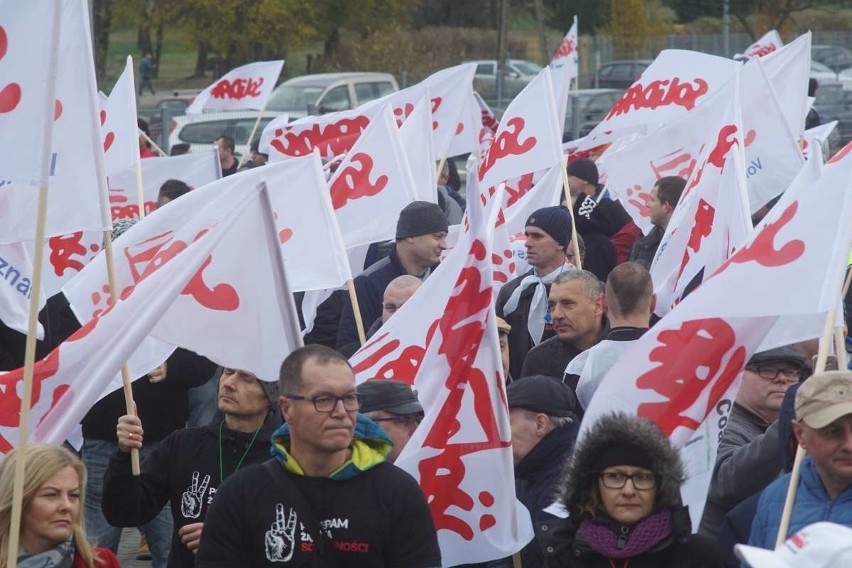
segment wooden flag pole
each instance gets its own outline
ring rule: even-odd
[[[238,171],[245,163],[250,153],[251,143],[259,125],[262,115],[266,107],[266,102],[263,107],[258,113],[257,118],[250,133],[246,143],[245,150],[239,161],[238,166]]]
[[[140,220],[145,219],[145,208],[144,189],[141,168],[141,158],[137,157],[135,161],[135,168],[137,191],[137,196],[139,207],[139,216]]]
[[[140,135],[159,153],[161,157],[165,157],[169,156],[145,133],[143,131],[139,130]]]
[[[790,523],[800,476],[800,467],[805,455],[804,449],[799,445],[797,449],[785,500],[778,532],[775,544],[776,549],[780,548],[785,542]],[[836,310],[830,310],[827,315],[822,335],[820,339],[814,374],[824,372],[828,356],[829,346],[832,340],[834,323],[836,316]]]
[[[104,250],[107,269],[110,297],[113,304],[117,301],[118,296],[117,291],[117,281],[115,273],[115,268],[112,244],[112,236],[110,231],[104,231]],[[125,399],[126,413],[134,416],[137,414],[133,397],[131,380],[128,366],[125,362],[121,369],[121,373],[123,389]],[[141,471],[140,466],[140,457],[138,449],[134,448],[131,451],[131,459],[132,475],[139,476]]]
[[[849,291],[850,285],[852,282],[852,268],[847,268],[847,273],[845,281],[842,290],[841,295],[841,299],[845,298],[845,297]]]
[[[446,163],[446,158],[442,158],[438,163],[438,164],[435,177],[436,181],[440,179],[441,172],[445,163]]]
[[[572,246],[574,253],[576,269],[582,270],[582,259],[580,253],[578,240],[577,236],[576,225],[573,209],[573,202],[570,193],[567,170],[567,156],[564,155],[561,166],[561,170],[563,181],[563,191],[571,220]]]
[[[522,568],[522,564],[521,559],[520,552],[516,553],[515,552],[512,556],[513,568]]]
[[[347,286],[352,306],[359,338],[360,344],[363,345],[366,343],[366,337],[359,304],[356,293],[353,279],[349,279],[347,282]]]

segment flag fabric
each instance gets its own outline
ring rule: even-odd
[[[339,223],[346,248],[393,239],[399,214],[404,207],[416,199],[415,186],[398,129],[389,106],[385,106],[383,110],[375,117],[346,156],[329,181],[331,201]]]
[[[260,110],[264,109],[277,81],[284,64],[284,60],[255,62],[233,69],[214,83],[198,94],[186,110],[186,114],[190,116],[199,114],[205,110]]]
[[[548,169],[562,160],[561,130],[558,126],[550,70],[546,66],[508,106],[501,120],[493,141],[478,170],[478,183],[484,192],[502,182],[524,174]]]
[[[32,262],[29,252],[23,243],[13,243],[6,245],[0,245],[0,320],[5,325],[22,333],[27,334],[30,297],[33,293],[32,286]],[[39,294],[39,309],[44,306],[45,298],[44,294]],[[43,328],[39,322],[38,327],[39,338],[43,338]]]
[[[812,35],[810,30],[789,44],[761,58],[762,63],[771,82],[784,116],[792,134],[798,137],[803,132],[808,108],[807,103],[811,58],[811,43]]]
[[[103,147],[88,14],[88,3],[84,0],[63,0],[61,4],[61,30],[59,36],[59,51],[55,71],[56,90],[52,110],[47,113],[53,117],[49,178],[46,182],[50,189],[45,233],[49,236],[84,230],[107,230],[110,226],[106,202],[106,181],[103,171]],[[37,214],[38,192],[32,188],[45,182],[37,176],[20,183],[20,170],[0,166],[0,178],[13,180],[0,190],[0,243],[33,240]],[[20,141],[24,147],[40,153],[22,159],[22,168],[27,171],[34,160],[39,161],[44,149],[44,131],[28,122],[23,128],[17,130],[18,121],[34,116],[44,116],[43,100],[35,101],[22,94],[19,104],[10,112],[0,115],[2,136],[32,133],[41,139],[32,144],[23,137]],[[31,54],[39,54],[41,48],[30,47],[21,55],[20,48],[29,33],[30,41],[45,35],[41,27],[23,31],[17,22],[9,27],[14,33],[6,35],[9,54],[0,61],[3,67],[9,58],[8,75],[4,70],[3,77],[17,77],[23,70],[32,68]],[[26,90],[34,81],[45,81],[44,76],[37,75],[21,83]],[[18,8],[6,11],[7,1],[4,5],[3,16],[18,16]],[[3,152],[18,155],[3,142]],[[20,23],[30,22],[28,15]],[[27,111],[23,118],[18,112]]]
[[[266,380],[276,377],[281,362],[289,351],[282,315],[288,308],[279,304],[268,246],[259,246],[267,241],[265,227],[255,218],[254,223],[233,228],[232,237],[220,244],[187,286],[151,336],[169,344],[181,346],[213,359],[225,366],[249,370]],[[327,226],[306,216],[300,226],[309,228],[317,240],[309,251],[288,256],[288,244],[306,241],[296,234],[300,229],[288,223],[287,208],[299,215],[290,203],[283,207],[274,197],[279,188],[285,188],[295,180],[305,181],[318,178],[316,156],[307,157],[245,171],[199,188],[157,210],[132,227],[114,242],[117,288],[120,295],[137,284],[142,277],[185,248],[194,239],[216,230],[231,213],[226,208],[232,205],[221,196],[233,195],[232,199],[250,198],[256,185],[265,181],[279,218],[274,229],[278,235],[280,245],[273,253],[285,256],[288,268],[294,275],[302,269],[314,273],[329,260],[334,263],[334,251],[324,250],[323,244],[332,240]],[[78,320],[87,321],[110,306],[104,255],[100,254],[63,288]],[[253,329],[253,341],[243,342],[216,331],[225,329]],[[313,190],[309,187],[297,187],[306,193]],[[303,170],[313,170],[307,176]]]
[[[582,437],[602,414],[620,410],[655,421],[677,449],[689,444],[695,436],[705,436],[705,443],[715,446],[721,420],[730,410],[736,391],[735,381],[753,353],[820,336],[828,310],[836,309],[843,282],[847,255],[852,242],[852,224],[847,222],[852,214],[852,158],[846,157],[821,169],[819,156],[814,155],[747,241],[725,264],[641,338],[616,362],[594,395],[581,425]],[[712,416],[715,430],[698,430],[704,421]],[[770,287],[754,286],[755,282],[772,282]]]
[[[430,102],[428,95],[421,98],[407,118],[399,128],[399,134],[411,172],[417,198],[435,203],[438,203],[436,172],[437,165],[432,158],[433,154],[431,146],[432,141],[431,134],[432,123],[430,109]]]
[[[200,214],[208,219],[216,218],[216,224],[198,234],[191,222],[174,233],[171,247],[159,251],[148,268],[134,284],[123,291],[118,302],[89,319],[86,324],[35,366],[32,392],[31,423],[35,426],[30,435],[30,440],[59,444],[68,437],[91,407],[102,395],[117,372],[137,346],[155,328],[170,324],[165,317],[169,310],[176,309],[182,295],[199,290],[200,278],[219,246],[239,238],[239,226],[254,226],[261,207],[260,192],[255,188],[247,188],[239,194],[223,195],[207,203],[204,209],[215,210],[212,217]],[[1,375],[2,395],[0,399],[0,453],[8,453],[17,439],[21,406],[16,386],[23,381],[23,368]],[[241,244],[261,250],[277,250],[274,244],[255,241]],[[210,353],[211,357],[218,361],[218,354]]]
[[[554,53],[549,65],[553,78],[554,94],[559,126],[564,125],[567,109],[571,80],[577,78],[579,73],[578,46],[578,29],[577,16],[574,16],[573,24]]]
[[[482,562],[506,557],[521,549],[533,536],[529,513],[515,498],[511,439],[493,307],[489,250],[496,209],[490,215],[481,210],[480,200],[471,199],[471,227],[449,255],[418,291],[351,360],[358,382],[370,379],[413,382],[426,415],[395,463],[416,478],[425,494],[437,528],[443,566]],[[448,298],[447,302],[435,302],[434,298]]]
[[[270,162],[285,160],[294,157],[300,157],[313,153],[314,149],[319,150],[321,158],[328,159],[342,155],[352,147],[369,124],[373,116],[380,111],[381,107],[366,108],[360,107],[353,110],[330,113],[319,116],[308,116],[289,123],[286,116],[279,117],[269,123],[262,132],[259,148],[268,152]]]
[[[697,108],[715,92],[728,82],[740,63],[724,58],[686,50],[664,50],[642,74],[613,107],[607,115],[585,138],[579,149],[586,150],[613,140],[619,136],[633,132],[647,133]]]
[[[762,37],[752,44],[745,50],[743,55],[748,58],[761,57],[768,55],[782,48],[784,44],[777,30],[773,29],[766,33]]]
[[[808,152],[811,151],[812,145],[818,151],[822,151],[821,146],[825,144],[839,122],[835,120],[820,125],[804,131],[802,139],[802,153],[805,159],[808,157]],[[816,141],[816,145],[812,144]]]
[[[478,144],[479,158],[483,159],[492,142],[498,128],[499,122],[491,109],[478,93],[474,92],[474,96],[478,104],[480,120],[479,125]]]
[[[132,57],[128,55],[124,70],[116,82],[106,102],[101,106],[100,115],[101,128],[103,135],[103,145],[106,174],[110,175],[121,170],[134,167],[140,159],[133,62]]]

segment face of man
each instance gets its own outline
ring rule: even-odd
[[[241,370],[224,368],[219,381],[218,398],[218,408],[223,414],[247,418],[259,416],[265,416],[269,408],[269,401],[264,390],[253,373]]]
[[[355,379],[351,368],[340,362],[331,362],[320,365],[313,359],[308,359],[304,364],[302,371],[302,382],[299,392],[291,393],[282,393],[279,403],[282,415],[290,427],[291,439],[291,452],[297,452],[313,455],[332,456],[348,449],[353,439],[357,410],[347,411],[342,400],[336,400],[331,412],[317,412],[313,399],[322,396],[341,397],[355,394]],[[306,398],[297,400],[286,397],[290,394]]]
[[[422,235],[408,238],[410,245],[410,251],[414,261],[425,269],[439,262],[442,254],[448,247],[446,239],[447,233],[443,231],[435,233]]]
[[[774,422],[778,417],[786,390],[799,379],[798,367],[786,361],[776,360],[753,366],[749,364],[744,372],[741,386],[736,398],[736,402],[768,423]],[[775,377],[771,378],[774,373]]]
[[[514,464],[517,466],[539,442],[543,436],[541,432],[543,425],[539,422],[547,421],[545,416],[542,421],[537,420],[537,417],[542,415],[535,414],[520,408],[511,408],[509,413],[512,441],[512,447]]]
[[[233,157],[232,153],[223,143],[223,139],[215,139],[214,143],[218,148],[218,154],[221,164],[229,164]]]
[[[818,472],[830,496],[834,496],[842,491],[852,483],[852,415],[846,415],[836,420],[824,428],[816,429],[809,427],[802,421],[793,421],[794,431],[800,444],[813,459]]]
[[[268,156],[259,152],[253,151],[251,153],[251,160],[257,165],[265,165],[268,160]]]
[[[385,291],[383,299],[382,323],[386,323],[391,316],[413,295],[417,288],[413,286],[388,286]]]
[[[504,374],[504,378],[509,376],[510,363],[509,348],[508,337],[508,333],[499,333],[499,341],[501,357],[501,361],[502,367]]]
[[[567,175],[569,190],[572,197],[576,197],[582,193],[585,193],[588,182],[570,174]]]
[[[561,283],[554,283],[551,287],[548,301],[554,328],[560,340],[572,343],[583,350],[594,344],[600,332],[603,304],[601,295],[594,301],[586,295],[581,280],[571,280]]]
[[[565,251],[554,238],[540,228],[533,226],[527,226],[525,229],[526,240],[525,245],[527,260],[530,265],[541,270],[547,270],[551,267],[556,267],[563,264],[565,257]]]
[[[387,433],[393,443],[393,447],[387,459],[392,464],[398,457],[416,429],[418,424],[414,416],[407,416],[397,415],[384,411],[380,410],[366,414],[372,419],[379,424],[382,429]]]
[[[669,216],[671,211],[669,205],[663,203],[659,200],[658,187],[655,186],[650,193],[650,197],[648,200],[648,212],[650,221],[655,225],[665,229],[668,222]]]

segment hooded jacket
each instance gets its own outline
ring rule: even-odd
[[[601,452],[614,445],[627,445],[637,448],[650,459],[653,471],[658,474],[657,499],[654,512],[666,509],[672,511],[673,531],[650,549],[627,559],[631,568],[647,566],[673,568],[686,567],[693,568],[721,566],[721,558],[714,542],[698,535],[692,535],[688,512],[681,504],[680,487],[685,477],[683,467],[677,452],[669,443],[657,426],[651,422],[621,413],[613,413],[600,418],[578,444],[560,485],[560,500],[569,512],[569,518],[542,522],[538,527],[547,567],[552,568],[612,566],[613,561],[592,549],[579,531],[581,521],[591,518],[583,510],[584,500],[598,479],[594,464]],[[623,534],[625,542],[629,543],[632,527],[622,527],[610,518],[613,529]],[[615,565],[621,566],[625,561],[616,560]],[[607,521],[606,517],[600,516],[596,520]]]
[[[358,414],[350,459],[327,477],[308,477],[289,451],[290,433],[286,423],[273,434],[272,460],[242,470],[223,484],[207,517],[196,562],[199,567],[229,568],[271,566],[327,567],[343,568],[402,567],[423,568],[441,565],[436,532],[426,500],[416,481],[402,470],[385,461],[392,446],[389,438],[374,422]]]

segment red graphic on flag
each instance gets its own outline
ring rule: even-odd
[[[630,87],[625,95],[617,102],[606,116],[606,120],[635,110],[646,109],[653,110],[664,106],[677,105],[689,110],[693,108],[698,98],[708,92],[709,88],[707,82],[700,78],[695,78],[690,81],[684,81],[676,77],[672,79],[658,80],[650,82],[647,86],[637,83]]]
[[[280,244],[285,244],[293,235],[292,229],[286,228],[278,232]]]
[[[433,117],[434,117],[442,103],[442,97],[435,97],[431,99],[431,106],[432,104],[431,111]],[[433,130],[437,130],[439,126],[438,120],[433,120],[432,125]]]
[[[845,157],[851,153],[852,153],[852,140],[826,162],[827,164],[831,164],[839,162]]]
[[[224,99],[241,100],[245,98],[253,98],[260,97],[262,93],[261,88],[264,82],[264,77],[256,79],[251,78],[243,79],[236,79],[232,81],[225,79],[220,80],[211,90],[211,96],[215,99]]]
[[[395,380],[412,384],[421,364],[427,347],[418,345],[411,345],[405,347],[396,358],[386,363],[373,374],[375,380],[382,379]],[[397,339],[393,339],[384,345],[378,347],[376,351],[353,368],[355,375],[372,367],[399,348],[402,343]],[[427,332],[425,343],[428,347],[438,327],[439,320],[437,318],[430,326]],[[368,351],[375,345],[385,340],[388,334],[384,332],[362,348]]]
[[[410,115],[414,109],[414,105],[410,103],[406,103],[401,107],[394,107],[393,112],[394,118],[398,127],[400,127]]]
[[[48,245],[50,250],[49,259],[50,263],[53,267],[56,276],[62,276],[66,270],[71,269],[79,272],[84,266],[83,260],[86,254],[86,248],[82,243],[83,232],[76,232],[71,234],[52,237],[48,239]],[[74,258],[75,256],[80,257],[80,260]]]
[[[374,163],[372,159],[368,154],[362,152],[353,155],[349,163],[335,178],[331,184],[330,190],[333,208],[338,210],[345,206],[348,201],[354,200],[364,197],[374,196],[381,192],[387,185],[389,179],[387,175],[381,175],[376,178],[374,183],[370,181],[370,177]]]
[[[522,155],[534,148],[537,142],[536,137],[530,136],[521,142],[520,138],[526,123],[522,117],[512,117],[507,124],[507,129],[497,136],[491,146],[487,155],[481,165],[479,171],[479,177],[481,181],[488,171],[502,158],[512,155]]]
[[[16,108],[21,99],[21,89],[19,83],[9,83],[0,90],[0,114],[10,112]],[[8,46],[8,38],[4,28],[0,25],[0,61],[5,56]]]
[[[108,131],[104,137],[103,148],[105,153],[108,151],[115,139],[115,135],[113,131]],[[103,128],[107,115],[106,111],[102,110],[100,112],[100,124]]]
[[[342,154],[351,149],[357,139],[370,122],[370,118],[366,116],[358,116],[353,118],[344,118],[324,126],[316,124],[302,126],[298,127],[290,126],[275,130],[275,137],[270,141],[270,145],[281,154],[297,157],[309,154],[317,147],[323,157],[328,157]]]
[[[61,116],[63,112],[63,106],[61,100],[57,99],[56,99],[54,103],[54,122],[58,120]]]
[[[565,37],[561,43],[554,54],[552,59],[560,59],[568,56],[576,52],[576,48],[573,39]]]
[[[653,170],[656,179],[672,175],[688,179],[692,173],[697,161],[690,153],[681,149],[675,151],[650,162],[651,169]]]
[[[10,428],[17,428],[20,424],[20,415],[22,407],[22,401],[18,393],[18,385],[23,383],[24,368],[20,368],[0,376],[0,426]],[[59,367],[59,349],[56,349],[46,357],[34,364],[30,408],[34,408],[41,398],[43,382],[55,375]],[[4,436],[0,435],[0,454],[5,454],[12,450],[13,446]],[[51,407],[57,402],[55,396]]]
[[[745,365],[746,349],[738,343],[735,331],[724,319],[711,318],[684,322],[678,329],[662,330],[657,337],[658,345],[649,354],[649,360],[659,365],[638,377],[635,384],[641,390],[651,390],[664,397],[666,401],[642,403],[638,405],[637,414],[656,423],[668,438],[680,425],[695,431],[710,410],[687,412],[708,387],[710,393],[707,400],[714,402],[719,400]],[[729,358],[723,366],[724,357]]]
[[[775,241],[780,230],[794,218],[798,207],[798,200],[789,205],[775,222],[768,223],[749,245],[737,252],[729,261],[736,263],[744,263],[753,261],[765,267],[775,267],[788,264],[796,260],[804,254],[805,248],[805,242],[799,239],[794,239],[785,243],[780,247],[776,247]]]
[[[776,51],[776,45],[772,44],[765,45],[765,46],[758,44],[746,54],[749,57],[761,57],[769,54]]]
[[[699,201],[693,225],[690,232],[687,247],[684,252],[680,268],[677,275],[677,280],[679,281],[691,257],[700,250],[703,239],[709,236],[712,231],[713,222],[715,215],[715,209],[702,198]],[[689,254],[691,250],[694,254]]]
[[[626,189],[627,200],[639,213],[642,217],[649,218],[649,207],[650,193],[644,191],[640,185],[634,183],[634,187]]]

